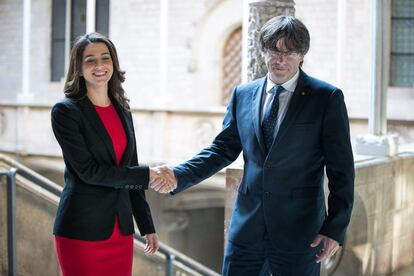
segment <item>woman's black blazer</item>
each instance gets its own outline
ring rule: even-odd
[[[155,232],[149,206],[145,198],[144,190],[148,188],[149,178],[149,167],[138,165],[137,151],[133,123],[131,113],[125,109],[111,96],[111,100],[123,124],[127,138],[127,146],[119,166],[116,165],[116,159],[111,139],[90,100],[86,96],[77,102],[67,99],[56,104],[52,109],[51,116],[52,128],[57,140],[61,147],[64,161],[66,166],[64,175],[65,185],[61,197],[54,225],[53,234],[61,236],[81,240],[96,241],[108,239],[112,233],[116,215],[118,218],[121,231],[125,235],[134,233],[133,216],[136,221],[141,235]]]

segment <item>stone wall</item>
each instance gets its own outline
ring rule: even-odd
[[[162,163],[175,164],[190,158],[211,142],[221,129],[225,110],[224,106],[206,111],[195,111],[175,109],[133,109],[133,115],[137,141],[139,158],[141,163],[154,164]],[[13,153],[23,156],[42,156],[51,160],[46,166],[53,166],[53,160],[61,157],[61,151],[52,131],[50,121],[50,106],[36,106],[22,107],[14,105],[0,105],[0,151]],[[400,144],[412,143],[414,137],[414,123],[407,121],[400,121],[388,120],[388,130],[400,133]],[[364,119],[350,119],[352,143],[356,136],[368,132],[368,121]]]
[[[344,93],[350,117],[356,119],[365,119],[369,115],[371,80],[371,7],[372,1],[346,0],[333,1],[329,0],[295,0],[295,15],[305,23],[310,31],[311,41],[310,52],[305,56],[304,68],[308,73],[331,83],[341,88]],[[414,100],[413,94],[414,89],[408,87],[404,88],[388,86],[387,114],[388,119],[399,120],[402,125],[414,120],[414,111],[411,107]]]
[[[169,115],[168,110],[203,111],[208,112],[223,108],[221,101],[221,84],[222,76],[221,67],[223,46],[229,34],[235,29],[242,25],[243,0],[210,0],[206,1],[174,0],[168,2],[166,21],[166,53],[161,53],[161,1],[127,0],[119,3],[111,2],[109,26],[110,38],[116,43],[122,69],[127,70],[125,86],[133,108],[163,111],[165,116]],[[304,69],[310,74],[334,84],[343,89],[351,119],[366,119],[369,111],[370,83],[370,1],[320,0],[296,0],[295,5],[295,13],[309,28],[311,35],[311,49],[305,58]],[[62,97],[63,82],[50,82],[50,76],[52,0],[43,0],[31,2],[30,94],[28,106],[51,106]],[[3,42],[0,46],[0,105],[20,105],[18,95],[21,91],[22,69],[22,13],[23,9],[21,1],[3,0],[0,4],[0,37]],[[388,99],[388,116],[396,123],[405,125],[414,120],[413,97],[412,89],[390,87]],[[31,130],[24,121],[17,119],[8,123],[14,132],[23,132],[25,137],[31,134]],[[37,144],[31,152],[35,155],[38,148]],[[414,133],[414,127],[409,126],[410,133]],[[6,145],[19,149],[18,145]],[[181,130],[188,133],[190,129]]]
[[[109,36],[117,47],[121,68],[127,72],[124,87],[131,99],[131,106],[137,108],[158,108],[167,109],[172,107],[190,110],[207,110],[221,106],[221,57],[225,41],[228,35],[242,24],[242,0],[214,0],[202,1],[182,0],[164,1],[168,4],[164,18],[167,25],[161,26],[162,1],[127,0],[120,2],[110,2]],[[30,43],[30,83],[29,96],[23,104],[51,106],[63,96],[64,79],[56,82],[51,82],[51,48],[52,0],[44,0],[31,2]],[[16,104],[21,103],[17,95],[21,93],[22,69],[23,3],[19,1],[5,0],[0,3],[1,42],[0,51],[0,100],[2,104]],[[160,31],[165,26],[165,35],[161,40]]]
[[[190,111],[170,109],[166,110],[148,109],[133,109],[133,116],[140,162],[152,164],[159,163],[175,163],[183,161],[193,156],[200,150],[211,143],[212,139],[220,132],[224,113],[224,107],[209,111]],[[51,107],[41,106],[22,107],[13,105],[0,105],[0,151],[13,153],[24,156],[42,156],[50,158],[61,157],[61,150],[54,136],[51,125]]]
[[[21,89],[22,58],[21,52],[22,38],[22,17],[23,9],[20,1],[8,0],[0,1],[0,35],[2,43],[0,43],[0,76],[1,90],[0,95],[3,102],[12,102],[16,100],[16,95]]]
[[[414,262],[414,203],[414,153],[402,153],[392,158],[374,158],[361,160],[356,162],[355,200],[353,212],[344,247],[342,259],[334,275],[388,275]],[[225,223],[226,229],[229,224],[231,212],[237,189],[243,174],[243,170],[238,168],[227,169],[226,182],[226,204]]]

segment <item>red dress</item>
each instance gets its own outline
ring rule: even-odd
[[[115,218],[114,230],[110,238],[103,241],[88,241],[78,240],[57,236],[55,236],[57,255],[64,276],[128,276],[132,275],[133,251],[133,235],[124,236],[120,230],[117,218]],[[127,143],[126,135],[121,121],[112,103],[109,107],[104,107],[94,106],[112,141],[117,162],[119,164],[125,150]]]

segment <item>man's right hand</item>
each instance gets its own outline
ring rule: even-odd
[[[149,186],[156,191],[162,193],[168,193],[176,189],[177,185],[177,180],[172,168],[164,165],[165,166],[161,166],[150,168],[150,181]]]

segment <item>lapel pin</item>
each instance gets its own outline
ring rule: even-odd
[[[301,93],[302,97],[303,96],[307,93],[303,91]]]

